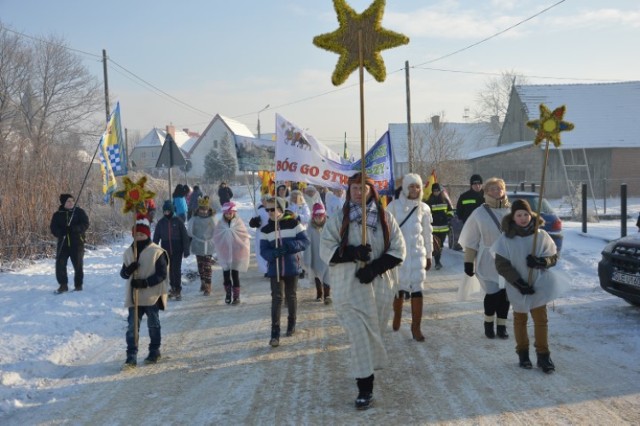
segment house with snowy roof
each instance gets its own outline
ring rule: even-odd
[[[165,130],[154,128],[141,139],[134,147],[130,155],[131,167],[135,170],[155,169],[161,150],[166,138],[167,133],[171,134],[184,156],[188,159],[188,153],[195,143],[199,135],[186,129],[180,130],[176,130],[174,126],[168,125]]]
[[[206,157],[211,151],[218,152],[225,146],[233,156],[237,158],[236,147],[236,137],[248,137],[255,138],[254,134],[242,123],[233,119],[218,114],[217,113],[202,134],[195,142],[188,153],[191,159],[192,167],[188,175],[201,178],[205,173],[205,169],[204,162]],[[238,171],[236,164],[236,173]]]
[[[515,85],[512,89],[509,104],[497,146],[473,152],[467,157],[472,170],[484,177],[499,176],[509,183],[540,183],[546,142],[534,147],[535,131],[526,126],[526,122],[540,118],[540,103],[552,110],[565,104],[564,120],[575,124],[573,131],[563,131],[560,135],[561,145],[557,148],[551,143],[545,180],[545,194],[550,197],[559,197],[573,194],[582,183],[588,184],[589,196],[600,198],[606,195],[618,194],[620,183],[627,183],[629,194],[640,195],[640,175],[637,170],[640,161],[640,81],[614,83],[542,85]]]

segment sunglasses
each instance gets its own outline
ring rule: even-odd
[[[268,213],[275,212],[275,208],[265,208],[265,209]]]

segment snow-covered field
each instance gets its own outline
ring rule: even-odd
[[[597,265],[605,241],[619,236],[619,221],[589,223],[587,235],[581,233],[581,223],[564,222],[565,243],[558,267],[571,277],[571,291],[549,307],[550,346],[557,373],[545,376],[539,369],[528,371],[518,368],[513,337],[505,341],[484,338],[481,298],[459,303],[456,298],[457,285],[462,279],[462,254],[446,249],[441,270],[429,272],[423,323],[426,343],[411,341],[409,307],[405,303],[402,330],[388,333],[389,367],[376,373],[374,408],[361,413],[352,408],[357,386],[348,373],[348,341],[331,308],[314,301],[315,290],[303,279],[299,293],[299,330],[293,338],[282,338],[280,348],[269,348],[270,285],[256,270],[254,261],[248,273],[242,275],[242,304],[235,306],[224,305],[220,268],[215,268],[213,297],[205,298],[198,293],[199,283],[186,283],[183,302],[173,302],[161,316],[163,338],[161,363],[126,373],[119,371],[125,357],[126,311],[123,307],[124,283],[118,274],[127,241],[87,252],[85,259],[85,291],[55,296],[54,260],[41,261],[19,271],[0,273],[0,425],[115,424],[351,424],[640,424],[640,309],[604,292],[598,284]],[[640,200],[629,200],[629,233],[636,232],[635,215],[640,207]],[[237,200],[246,223],[254,212],[249,197]],[[142,320],[140,362],[146,355],[146,320]],[[189,257],[182,270],[195,270],[195,258]],[[607,213],[613,213],[616,202],[610,201]]]

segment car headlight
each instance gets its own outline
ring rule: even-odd
[[[610,242],[603,248],[602,253],[607,253],[609,254],[613,252],[613,250],[617,243],[615,240]]]

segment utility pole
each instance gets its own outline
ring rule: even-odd
[[[102,50],[103,54],[103,67],[104,83],[105,97],[106,119],[107,124],[109,120],[110,111],[109,94],[108,86],[107,63],[107,57],[106,50],[104,49]]]
[[[405,68],[406,90],[407,116],[407,138],[408,160],[409,165],[408,169],[409,173],[413,173],[413,165],[414,161],[413,156],[412,128],[411,115],[410,92],[409,62],[405,60]]]

